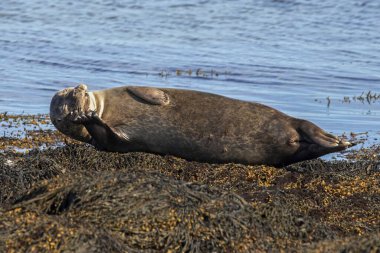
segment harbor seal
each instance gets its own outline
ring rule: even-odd
[[[219,163],[264,164],[278,167],[301,161],[315,158],[326,154],[343,150],[352,144],[327,133],[309,121],[291,117],[273,108],[257,103],[242,101],[210,93],[188,90],[131,86],[127,86],[89,92],[86,85],[81,84],[74,88],[67,88],[57,93],[52,99],[50,109],[50,115],[52,122],[59,131],[77,140],[89,143],[101,150],[117,152],[130,152],[137,151],[176,156],[189,160],[202,162]]]

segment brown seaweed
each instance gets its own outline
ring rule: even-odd
[[[122,154],[101,152],[85,145],[67,145],[61,148],[36,150],[24,154],[4,153],[0,157],[0,252],[65,252],[69,251],[86,252],[229,252],[266,251],[349,252],[380,252],[380,179],[379,160],[343,161],[327,162],[318,159],[281,168],[262,166],[247,166],[236,164],[211,164],[191,162],[171,156],[161,156],[143,153]]]

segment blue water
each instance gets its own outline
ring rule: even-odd
[[[194,1],[129,1],[91,0],[79,1],[6,0],[0,2],[0,112],[6,111],[14,113],[48,113],[51,97],[57,90],[80,83],[86,83],[90,89],[100,89],[128,84],[184,88],[207,91],[245,100],[260,102],[274,107],[291,115],[311,120],[332,133],[369,131],[370,135],[376,135],[380,129],[380,101],[342,103],[343,98],[359,96],[364,92],[380,93],[380,0],[258,0],[214,1],[210,0]],[[176,69],[193,71],[192,75],[186,74],[176,75]],[[198,68],[206,72],[206,76],[194,74]],[[328,107],[327,96],[331,100]]]

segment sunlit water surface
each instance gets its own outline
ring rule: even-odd
[[[380,93],[380,1],[360,0],[318,0],[190,1],[180,4],[184,1],[119,1],[93,0],[77,1],[39,0],[17,1],[9,0],[0,2],[0,112],[21,113],[48,113],[50,100],[57,90],[84,82],[93,90],[131,84],[201,90],[249,101],[264,103],[294,116],[311,120],[328,131],[338,134],[354,132],[367,132],[375,141],[380,130],[380,99],[366,99],[369,91],[375,96]],[[193,70],[191,74],[183,71]]]

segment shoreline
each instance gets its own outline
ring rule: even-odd
[[[60,134],[45,127],[50,124],[46,116],[27,116],[17,124],[10,116],[7,122],[11,130],[8,136],[2,138],[0,157],[0,229],[5,232],[0,236],[0,251],[57,252],[72,250],[126,252],[153,251],[175,252],[183,250],[191,252],[226,251],[274,251],[289,250],[309,252],[342,251],[380,251],[380,145],[352,151],[345,155],[345,160],[324,160],[316,159],[279,168],[264,166],[248,166],[237,164],[212,164],[192,162],[171,156],[162,156],[144,153],[130,153],[124,154],[101,152],[87,145],[72,142]],[[32,144],[33,150],[19,152],[11,147],[22,148]],[[18,133],[23,139],[17,142]],[[41,149],[39,143],[47,145]]]

